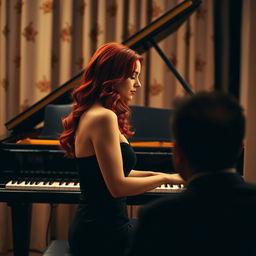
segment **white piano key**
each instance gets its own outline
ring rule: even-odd
[[[80,190],[80,186],[79,183],[71,182],[67,185],[67,190],[70,190],[75,191]]]
[[[17,182],[16,182],[9,186],[10,188],[15,189],[20,189],[24,188],[25,184],[25,181],[19,182],[21,181]]]
[[[36,183],[31,186],[30,188],[33,190],[47,190],[47,188],[45,184],[44,185],[44,181],[39,181],[36,185]],[[28,188],[29,190],[29,187]]]
[[[160,186],[155,188],[155,189],[150,190],[149,192],[162,193],[175,193],[182,192],[184,190],[184,186],[182,183],[182,186],[178,185],[176,185],[164,184]]]
[[[59,181],[55,181],[50,185],[49,189],[52,190],[60,190],[60,185],[59,187],[60,183]]]
[[[24,189],[35,190],[37,190],[38,186],[38,183],[34,182],[35,183],[28,183]]]
[[[17,185],[17,181],[15,182],[12,180],[8,182],[5,186],[5,188],[11,189],[15,189],[16,185]]]

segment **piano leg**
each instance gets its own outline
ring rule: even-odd
[[[8,204],[11,208],[12,216],[12,222],[13,242],[13,246],[14,256],[28,256],[29,254],[30,231],[31,209],[31,204],[27,203],[10,203]]]

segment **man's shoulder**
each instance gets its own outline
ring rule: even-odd
[[[251,202],[256,201],[256,184],[245,182],[246,183],[241,183],[234,187],[229,189],[227,188],[219,191],[216,186],[216,190],[207,190],[209,191],[200,190],[188,189],[178,194],[167,196],[163,198],[154,201],[145,205],[141,208],[139,212],[139,216],[146,216],[149,218],[156,216],[160,217],[166,215],[171,212],[172,216],[178,215],[182,212],[195,207],[199,209],[208,205],[217,204],[215,205],[220,205],[227,200],[231,198],[239,200],[243,198],[247,198],[246,201],[250,203]]]
[[[244,182],[246,183],[239,184],[237,187],[240,192],[244,194],[252,195],[256,196],[256,184],[249,182]]]
[[[145,216],[147,215],[148,217],[153,216],[159,216],[164,214],[168,214],[168,212],[172,212],[173,214],[177,210],[179,211],[181,207],[186,207],[187,204],[191,201],[193,196],[192,195],[189,191],[185,191],[177,194],[169,195],[159,199],[157,199],[147,204],[140,208],[139,215],[141,216]]]

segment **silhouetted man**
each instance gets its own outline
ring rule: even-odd
[[[234,255],[256,255],[256,185],[245,183],[241,175],[236,172],[236,165],[242,151],[245,131],[245,120],[242,109],[238,103],[232,96],[218,92],[202,92],[177,102],[172,118],[171,129],[175,145],[173,159],[174,166],[187,183],[187,188],[177,195],[170,195],[163,199],[157,200],[141,208],[139,215],[139,224],[129,256],[149,255],[173,255],[177,256],[212,255],[218,256],[223,255],[227,256]]]

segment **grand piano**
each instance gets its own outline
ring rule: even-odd
[[[83,71],[81,72],[20,114],[9,120],[6,124],[7,129],[11,132],[9,136],[0,141],[0,155],[2,159],[0,169],[0,202],[7,202],[11,208],[12,213],[14,256],[28,256],[31,203],[63,203],[74,204],[78,203],[80,194],[79,187],[79,177],[72,159],[64,158],[64,152],[59,148],[58,134],[61,130],[60,119],[70,111],[71,96],[72,89],[79,85]],[[131,122],[137,131],[131,142],[138,159],[136,169],[175,172],[171,164],[172,147],[171,138],[168,131],[168,121],[172,111],[146,107],[131,106],[133,115]],[[200,5],[201,0],[185,0],[139,31],[122,43],[142,54],[153,47],[179,81],[188,95],[193,93],[187,84],[157,44],[166,37],[177,30],[183,23]],[[171,193],[178,193],[182,191],[182,187],[164,187],[139,195],[126,198],[129,205],[140,205]],[[146,125],[147,129],[143,129],[147,120],[151,120],[155,118],[156,127]],[[43,121],[44,127],[36,128]],[[149,131],[148,127],[152,127]]]

